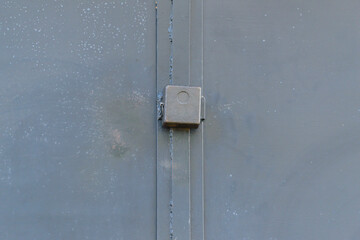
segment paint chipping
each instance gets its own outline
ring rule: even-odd
[[[173,226],[173,201],[171,200],[169,204],[170,216],[170,239],[173,239],[173,233],[174,235],[173,231],[174,233]]]

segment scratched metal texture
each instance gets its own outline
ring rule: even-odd
[[[155,8],[153,0],[120,1],[40,0],[8,0],[0,3],[0,239],[6,240],[97,239],[156,239],[156,112],[155,45],[156,38],[155,23]]]
[[[317,240],[360,239],[360,57],[360,12],[360,2],[355,0],[315,0],[311,1],[251,0],[206,0],[204,19],[204,91],[207,98],[207,117],[204,128],[205,174],[205,240],[231,239],[244,240]]]

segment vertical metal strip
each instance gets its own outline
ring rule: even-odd
[[[169,130],[162,128],[160,120],[158,121],[157,130],[157,210],[157,240],[166,240],[170,239],[170,212],[171,190],[171,158],[169,149],[170,147],[169,134]],[[156,3],[156,11],[157,19],[156,17],[157,41],[156,69],[157,73],[157,83],[158,101],[160,101],[162,96],[162,91],[165,85],[169,84],[170,82],[169,72],[170,66],[171,46],[168,31],[170,23],[170,16],[172,5],[170,0],[161,0]]]
[[[172,184],[173,220],[173,239],[184,240],[191,240],[191,215],[190,174],[190,129],[174,129],[173,134],[173,144]],[[179,1],[173,1],[173,85],[190,85],[190,12],[191,4],[190,0],[183,0]]]
[[[158,126],[157,147],[157,240],[174,239],[181,240],[204,239],[203,168],[203,129],[201,125],[198,130],[178,129],[164,130],[159,122]],[[203,23],[202,16],[203,0],[183,0],[179,1],[161,0],[157,3],[157,89],[160,94],[166,84],[183,85],[203,86],[202,59],[203,38],[202,27]]]
[[[204,171],[203,173],[204,165],[203,142],[203,134],[204,128],[202,123],[197,130],[191,130],[191,156],[190,154],[191,162],[191,217],[192,227],[191,231],[193,239],[200,240],[205,239],[204,232]],[[194,86],[198,86],[202,87],[203,93],[204,96],[203,68],[203,0],[191,0],[191,10],[190,14],[191,18],[190,27],[190,74],[191,84]]]
[[[190,226],[191,222],[190,215],[191,217],[190,208],[190,149],[189,142],[190,129],[176,129],[173,133],[173,153],[172,176],[172,235],[174,239],[183,240],[181,239],[187,240],[191,239],[191,228]]]

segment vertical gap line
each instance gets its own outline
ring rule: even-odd
[[[189,239],[191,240],[192,238],[192,233],[191,214],[191,208],[192,204],[191,199],[191,129],[189,129],[188,132],[188,150],[189,148],[188,163],[189,179],[188,183],[189,195],[189,217]]]
[[[171,173],[170,180],[171,178],[170,187],[170,192],[171,190],[170,196],[169,211],[170,217],[169,230],[169,234],[170,240],[174,239],[173,238],[174,231],[173,224],[173,219],[174,215],[173,210],[174,203],[173,198],[173,171],[174,151],[174,147],[173,143],[174,131],[172,127],[169,132],[169,142],[170,160],[171,164],[170,169],[171,169]],[[173,84],[173,58],[174,46],[173,39],[174,41],[173,32],[173,25],[174,11],[173,0],[171,0],[171,6],[169,20],[169,26],[168,30],[170,45],[169,67],[169,84]]]
[[[191,18],[192,13],[191,12],[191,8],[192,0],[188,0],[189,2],[189,10],[188,8],[189,13],[189,17],[188,30],[189,34],[188,39],[188,84],[190,87],[191,83],[191,62],[192,64],[191,57]]]
[[[189,180],[188,184],[190,185],[188,186],[189,192],[189,218],[189,238],[190,240],[192,239],[192,235],[191,212],[191,208],[192,204],[191,199],[191,131],[189,128],[188,133],[188,147],[189,151],[188,162]],[[189,15],[188,32],[189,32],[188,41],[188,84],[190,87],[191,83],[191,70],[192,72],[191,65],[192,61],[191,60],[191,19],[192,14],[191,10],[192,4],[192,0],[188,0],[189,2],[189,7],[188,11]]]
[[[155,235],[155,239],[157,239],[158,235],[158,227],[159,229],[158,222],[158,217],[159,219],[158,212],[158,167],[159,161],[158,163],[159,157],[158,141],[159,137],[159,130],[157,129],[156,134],[156,155],[155,153],[156,161],[156,171],[155,192],[155,199],[156,215],[155,222],[156,220]],[[158,17],[157,0],[154,0],[155,4],[155,72],[156,78],[155,82],[156,92],[158,88],[158,37]],[[159,128],[158,117],[158,113],[159,109],[157,109],[156,124],[157,128],[158,128]],[[158,97],[158,92],[157,94],[157,99]]]
[[[171,174],[170,179],[171,177],[170,189],[171,193],[171,197],[169,205],[170,222],[169,225],[169,236],[171,240],[173,239],[174,230],[173,229],[173,204],[174,206],[173,197],[173,162],[174,156],[173,137],[173,129],[171,128],[169,132],[169,141],[170,159],[170,164]]]
[[[206,239],[205,236],[205,168],[204,170],[205,166],[204,145],[204,132],[205,128],[204,126],[204,122],[202,122],[201,127],[201,153],[202,159],[201,163],[202,173],[202,194],[201,192],[202,198],[202,230],[203,234],[202,236],[203,240]],[[201,86],[203,90],[202,94],[205,98],[204,77],[204,23],[205,25],[204,20],[205,19],[204,12],[204,8],[205,8],[204,4],[204,0],[200,0],[201,2]],[[202,107],[206,108],[206,104]],[[206,112],[206,109],[203,110]]]
[[[173,25],[174,11],[173,0],[171,0],[171,6],[170,17],[170,21],[168,31],[169,35],[170,47],[169,67],[169,83],[172,84],[173,84],[173,58],[174,46],[173,42],[174,38],[173,33]]]

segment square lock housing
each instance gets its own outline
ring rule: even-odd
[[[163,124],[164,127],[175,127],[192,128],[196,128],[200,125],[201,121],[201,97],[202,95],[200,87],[177,86],[171,85],[167,85],[164,90],[164,101]]]

